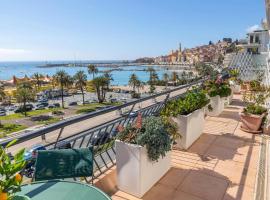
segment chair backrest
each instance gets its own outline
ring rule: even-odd
[[[70,178],[83,177],[87,177],[92,176],[93,172],[93,146],[88,148],[72,149],[68,149],[46,150],[38,151],[36,163],[35,168],[35,173],[34,177],[35,181],[49,180],[56,179]]]

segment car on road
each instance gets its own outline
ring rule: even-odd
[[[138,110],[134,110],[129,113],[129,111],[123,113],[122,116],[126,117],[127,116],[131,117],[131,118],[139,116],[138,115],[139,110],[138,112]]]
[[[29,150],[25,151],[24,156],[24,160],[27,161],[32,160],[33,158],[35,159],[37,155],[36,156],[37,151],[42,150],[46,150],[45,146],[41,145],[43,144],[39,144],[37,145],[36,145],[30,148]]]
[[[48,99],[44,98],[43,99],[39,99],[38,102],[41,103],[48,102]]]
[[[31,111],[32,110],[34,106],[31,104],[26,104],[24,108],[24,106],[19,106],[16,110],[15,108],[14,113],[18,113],[26,111]]]
[[[40,104],[41,105],[36,106],[36,110],[44,110],[46,107],[44,105]]]
[[[50,109],[56,108],[55,105],[51,104],[49,104],[48,107]]]
[[[91,144],[94,146],[102,145],[111,141],[111,137],[109,132],[103,132],[105,131],[101,132],[100,132],[93,136],[92,141],[91,139]]]
[[[0,116],[6,116],[6,111],[1,110],[0,112]]]
[[[8,111],[13,111],[17,109],[19,107],[17,106],[13,105],[15,106],[10,106],[8,107]]]
[[[38,107],[42,106],[47,107],[49,104],[46,102],[42,102],[44,103],[40,103],[35,106]]]
[[[67,105],[71,106],[75,106],[79,104],[76,102],[71,102]]]
[[[53,105],[57,108],[61,107],[60,106],[60,103],[53,103]]]
[[[43,150],[47,150],[46,149],[43,145],[39,144],[32,147],[27,151],[26,150],[23,156],[23,157],[26,162],[26,164],[24,170],[22,170],[20,174],[23,175],[24,175],[29,178],[32,178],[35,170],[35,164],[37,156],[37,151]]]

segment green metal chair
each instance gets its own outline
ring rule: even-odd
[[[88,148],[72,149],[66,149],[46,150],[38,151],[38,154],[35,167],[34,180],[37,181],[49,180],[58,179],[73,178],[84,177],[89,177],[93,176],[93,146]]]

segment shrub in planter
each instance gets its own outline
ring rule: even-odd
[[[232,69],[229,71],[230,77],[229,81],[232,88],[232,92],[236,94],[239,94],[241,91],[242,80],[240,79],[239,74],[240,74],[238,69]]]
[[[205,106],[209,104],[209,100],[204,92],[197,88],[187,92],[187,94],[182,98],[169,102],[161,112],[161,116],[165,116],[170,118],[172,122],[176,123],[178,129],[178,133],[181,135],[181,139],[178,138],[176,142],[176,147],[186,149],[190,147],[199,137],[202,133],[204,125]]]
[[[212,109],[212,110],[207,112],[208,115],[211,116],[216,116],[220,115],[224,108],[224,105],[229,103],[229,98],[232,92],[232,91],[228,83],[220,78],[216,79],[218,80],[211,80],[207,82],[204,86],[204,88],[209,96],[210,96],[210,102]]]
[[[129,125],[125,128],[119,133],[118,139],[123,142],[132,144],[136,144],[146,148],[147,149],[148,157],[151,161],[158,161],[159,158],[165,156],[167,152],[171,150],[171,141],[170,134],[168,130],[168,126],[164,123],[162,118],[160,117],[149,117],[143,120],[139,118],[141,118],[141,116],[139,116],[135,126]],[[142,122],[139,121],[142,120]]]
[[[16,141],[15,140],[10,143],[4,149],[1,145],[0,148],[0,178],[0,199],[3,200],[12,199],[15,193],[21,191],[22,176],[19,174],[24,167],[25,167],[24,154],[24,149],[20,150],[19,152],[14,155],[14,159],[12,161],[6,150],[6,148],[7,148],[13,145]]]
[[[266,86],[263,85],[259,77],[258,80],[251,81],[251,90],[247,92],[246,90],[243,95],[243,99],[244,101],[247,105],[240,114],[241,119],[242,123],[241,127],[244,131],[254,133],[260,133],[262,130],[262,124],[267,115],[267,110],[264,106],[266,101],[270,96],[270,89]]]
[[[119,189],[140,198],[170,169],[170,153],[172,140],[170,136],[168,127],[160,117],[150,117],[142,120],[140,113],[134,126],[130,125],[125,128],[120,128],[120,132],[118,138],[115,142],[116,155],[117,177]]]
[[[253,104],[249,104],[247,107],[246,106],[241,114],[240,112],[241,122],[242,120],[241,129],[247,132],[256,133],[262,132],[261,131],[261,129],[262,123],[267,113],[267,109],[264,107],[259,105]]]

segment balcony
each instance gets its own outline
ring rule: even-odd
[[[239,113],[242,108],[240,95],[235,95],[232,104],[226,108],[220,116],[216,117],[207,117],[203,135],[186,151],[174,149],[172,155],[171,170],[153,187],[143,196],[142,200],[165,200],[169,199],[174,200],[240,200],[263,199],[264,192],[263,183],[266,178],[265,169],[262,164],[266,158],[266,138],[260,135],[254,135],[240,130]],[[95,181],[95,185],[112,196],[112,200],[139,200],[139,199],[117,189],[116,172],[115,166]]]
[[[243,108],[243,104],[241,100],[241,95],[234,95],[232,103],[226,107],[222,113],[217,117],[206,116],[206,122],[203,133],[195,143],[185,151],[175,148],[172,151],[171,169],[140,199],[147,200],[246,200],[252,199],[261,200],[266,198],[269,176],[267,170],[269,153],[269,138],[264,135],[246,133],[240,129],[240,122],[239,113]],[[91,143],[93,137],[101,132],[110,132],[120,124],[126,125],[133,122],[135,118],[128,114],[127,116],[115,116],[115,112],[119,113],[122,108],[130,108],[130,113],[139,103],[141,115],[146,116],[156,115],[164,106],[168,99],[175,99],[182,96],[191,85],[186,85],[175,89],[158,94],[123,105],[94,113],[76,117],[50,126],[46,128],[19,136],[18,144],[8,149],[12,152],[30,144],[42,143],[48,149],[54,149],[59,147],[59,144],[67,143],[75,148],[88,147]],[[94,149],[95,154],[94,161],[94,185],[111,196],[112,200],[139,200],[139,199],[118,189],[115,161],[115,149],[112,142],[97,145]],[[1,142],[1,145],[6,145],[9,140]],[[200,80],[192,85],[201,84]],[[90,125],[91,120],[96,126]],[[31,179],[25,179],[27,183]]]

